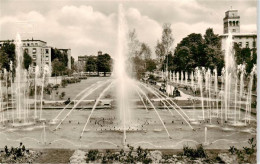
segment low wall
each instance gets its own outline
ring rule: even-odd
[[[59,84],[61,84],[62,78],[63,77],[59,76],[57,77],[49,77],[48,80],[49,83],[54,85]]]

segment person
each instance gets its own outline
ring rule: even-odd
[[[176,86],[173,92],[173,96],[175,97],[179,97],[180,96],[180,92]]]
[[[69,97],[64,103],[66,105],[70,103],[71,102]]]

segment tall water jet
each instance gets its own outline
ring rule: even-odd
[[[201,99],[202,113],[203,120],[205,120],[204,105],[203,90],[203,85],[202,87],[203,81],[202,75],[199,69],[197,69],[197,73],[195,74],[197,74],[198,82],[200,89]]]
[[[176,80],[178,84],[179,82],[179,72],[177,72],[177,80]]]
[[[46,75],[47,77],[50,73],[50,67],[49,69],[48,65],[44,65],[42,69],[43,73],[42,82],[42,86],[41,90],[42,88],[41,92],[40,107],[40,121],[42,118],[42,114],[43,100],[43,93],[45,81]]]
[[[225,121],[227,121],[228,117],[228,113],[230,106],[230,97],[231,93],[230,93],[232,90],[232,86],[231,82],[232,82],[231,78],[233,79],[236,75],[235,61],[234,58],[233,41],[232,35],[230,32],[226,40],[225,49],[225,92],[224,96],[225,104]]]
[[[37,117],[37,83],[39,72],[39,67],[38,64],[35,68],[35,75],[34,73],[35,77],[34,82],[34,88],[35,86],[34,90],[35,88],[34,92],[35,90],[34,95],[34,100],[35,98],[34,103],[34,109],[35,107],[34,112],[34,119],[38,118]]]
[[[23,54],[22,43],[21,38],[19,34],[17,34],[15,42],[16,62],[16,70],[15,72],[16,76],[15,80],[16,88],[15,92],[16,94],[16,103],[17,117],[20,122],[23,117],[25,121],[27,118],[24,106],[25,98],[25,97],[24,93],[26,88],[25,89],[26,76],[24,76],[24,71],[23,58]]]
[[[132,84],[131,86],[132,81],[129,76],[129,70],[132,70],[131,69],[127,55],[128,55],[128,42],[127,38],[128,30],[123,7],[120,3],[119,7],[118,12],[119,10],[118,17],[118,38],[117,55],[115,59],[114,66],[114,73],[116,78],[117,86],[117,105],[119,112],[120,121],[121,127],[122,127],[124,132],[123,143],[124,147],[126,144],[126,127],[131,126],[131,109],[130,111],[131,105],[130,100],[131,88]]]
[[[241,106],[242,98],[244,94],[243,95],[244,89],[244,81],[245,69],[245,65],[243,64],[244,65],[239,65],[238,67],[240,74],[240,81],[239,85],[240,84],[239,99],[239,107],[238,105],[239,113],[239,121],[241,118]]]
[[[215,106],[217,110],[217,116],[218,118],[219,114],[218,102],[219,104],[218,97],[219,99],[218,94],[218,77],[217,70],[215,67],[214,72],[214,89],[215,93],[216,97],[215,95],[216,99],[216,106]]]
[[[252,96],[252,90],[254,77],[256,73],[256,65],[254,65],[250,74],[249,78],[248,91],[247,96],[246,109],[246,113],[245,122],[248,122],[250,125],[251,117],[251,112]]]

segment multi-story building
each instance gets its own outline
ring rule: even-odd
[[[83,56],[78,56],[78,60],[79,64],[85,65],[88,57],[87,55]]]
[[[225,50],[226,41],[229,34],[230,33],[231,33],[233,38],[233,42],[239,44],[241,48],[247,48],[245,47],[252,49],[252,48],[256,48],[257,34],[255,33],[240,33],[240,17],[238,13],[238,10],[229,10],[225,12],[225,16],[223,19],[223,33],[224,34],[220,35],[221,39],[222,50]]]
[[[27,52],[32,58],[32,66],[34,69],[37,64],[40,68],[43,68],[44,65],[48,65],[50,69],[52,65],[51,60],[51,47],[49,46],[47,46],[47,42],[41,40],[37,40],[31,39],[32,40],[26,39],[28,40],[22,40],[22,46],[23,50]],[[70,70],[71,68],[71,49],[58,49],[63,52],[65,52],[66,50],[68,57],[68,64],[67,66]],[[0,40],[0,49],[2,45],[7,42],[11,42],[14,43],[14,40]]]
[[[47,46],[47,43],[44,41],[40,40],[36,40],[32,39],[33,40],[26,39],[28,40],[22,40],[22,49],[29,54],[32,58],[32,65],[33,69],[37,64],[41,69],[43,65],[48,65],[51,69],[51,47]],[[14,40],[1,40],[0,43],[0,47],[6,42],[14,42]]]

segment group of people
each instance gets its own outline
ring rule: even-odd
[[[174,87],[173,94],[172,92],[173,97],[177,97],[181,96],[180,93],[180,92],[177,87]],[[159,90],[164,93],[166,93],[166,87],[164,83],[160,86]]]

